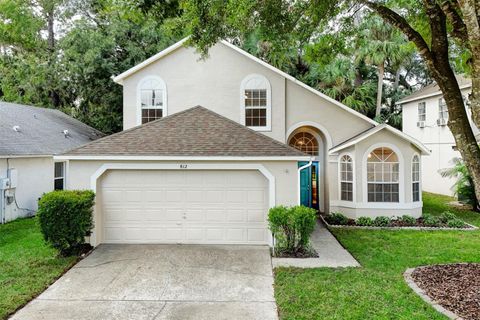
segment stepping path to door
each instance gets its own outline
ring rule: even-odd
[[[318,258],[273,258],[272,263],[274,267],[290,267],[309,268],[330,267],[334,268],[341,267],[359,267],[360,265],[356,259],[347,251],[321,222],[317,221],[316,227],[312,235],[311,242],[313,248],[315,249],[319,256]]]

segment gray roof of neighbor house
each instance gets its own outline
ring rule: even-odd
[[[150,156],[225,157],[308,157],[308,155],[291,147],[264,135],[200,106],[196,106],[163,118],[108,136],[67,152],[65,156],[110,156],[114,155],[133,156]]]
[[[104,136],[101,132],[57,110],[10,103],[0,101],[0,157],[17,156],[42,155],[53,155],[62,153]],[[64,131],[68,130],[67,135]]]
[[[418,100],[425,97],[438,95],[442,94],[440,89],[438,85],[434,81],[434,83],[428,85],[409,95],[399,100],[396,104],[400,104],[413,101]],[[471,86],[471,79],[465,77],[461,75],[456,75],[457,81],[460,88],[463,88]]]

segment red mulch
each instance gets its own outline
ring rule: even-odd
[[[412,277],[417,285],[432,299],[448,310],[467,320],[476,320],[480,319],[480,264],[467,263],[463,264],[436,265],[418,268],[412,273]]]

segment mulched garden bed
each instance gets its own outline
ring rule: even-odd
[[[480,319],[480,264],[468,263],[459,264],[437,265],[416,268],[411,275],[416,285],[424,291],[432,300],[466,320]]]
[[[304,250],[298,250],[294,252],[286,251],[281,251],[283,250],[277,248],[273,253],[273,257],[278,258],[315,258],[319,256],[317,252],[311,247],[308,248]]]

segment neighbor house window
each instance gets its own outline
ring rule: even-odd
[[[313,134],[312,134],[308,132],[298,132],[290,139],[289,144],[291,146],[303,152],[304,152],[313,156],[318,156],[319,152],[319,146],[318,141]]]
[[[423,122],[426,121],[426,103],[424,102],[420,102],[418,105],[418,120],[419,122]]]
[[[343,155],[340,160],[340,186],[341,200],[349,201],[353,201],[353,162],[352,158],[348,155]]]
[[[448,111],[446,103],[444,99],[442,98],[440,98],[439,101],[439,119],[448,120]]]
[[[417,155],[415,155],[412,160],[412,191],[413,201],[420,201],[420,157]]]
[[[242,117],[245,125],[254,129],[261,130],[270,130],[271,128],[270,118],[271,110],[271,94],[270,83],[264,76],[258,75],[250,75],[243,80],[241,85]]]
[[[64,190],[65,186],[65,162],[55,162],[54,165],[54,190]]]
[[[141,82],[139,92],[140,100],[141,124],[147,123],[154,120],[161,118],[166,115],[166,88],[164,82],[160,78],[154,77],[149,78],[145,79]]]
[[[368,155],[367,164],[368,202],[399,202],[399,162],[397,154],[389,148],[381,147],[374,150]]]

